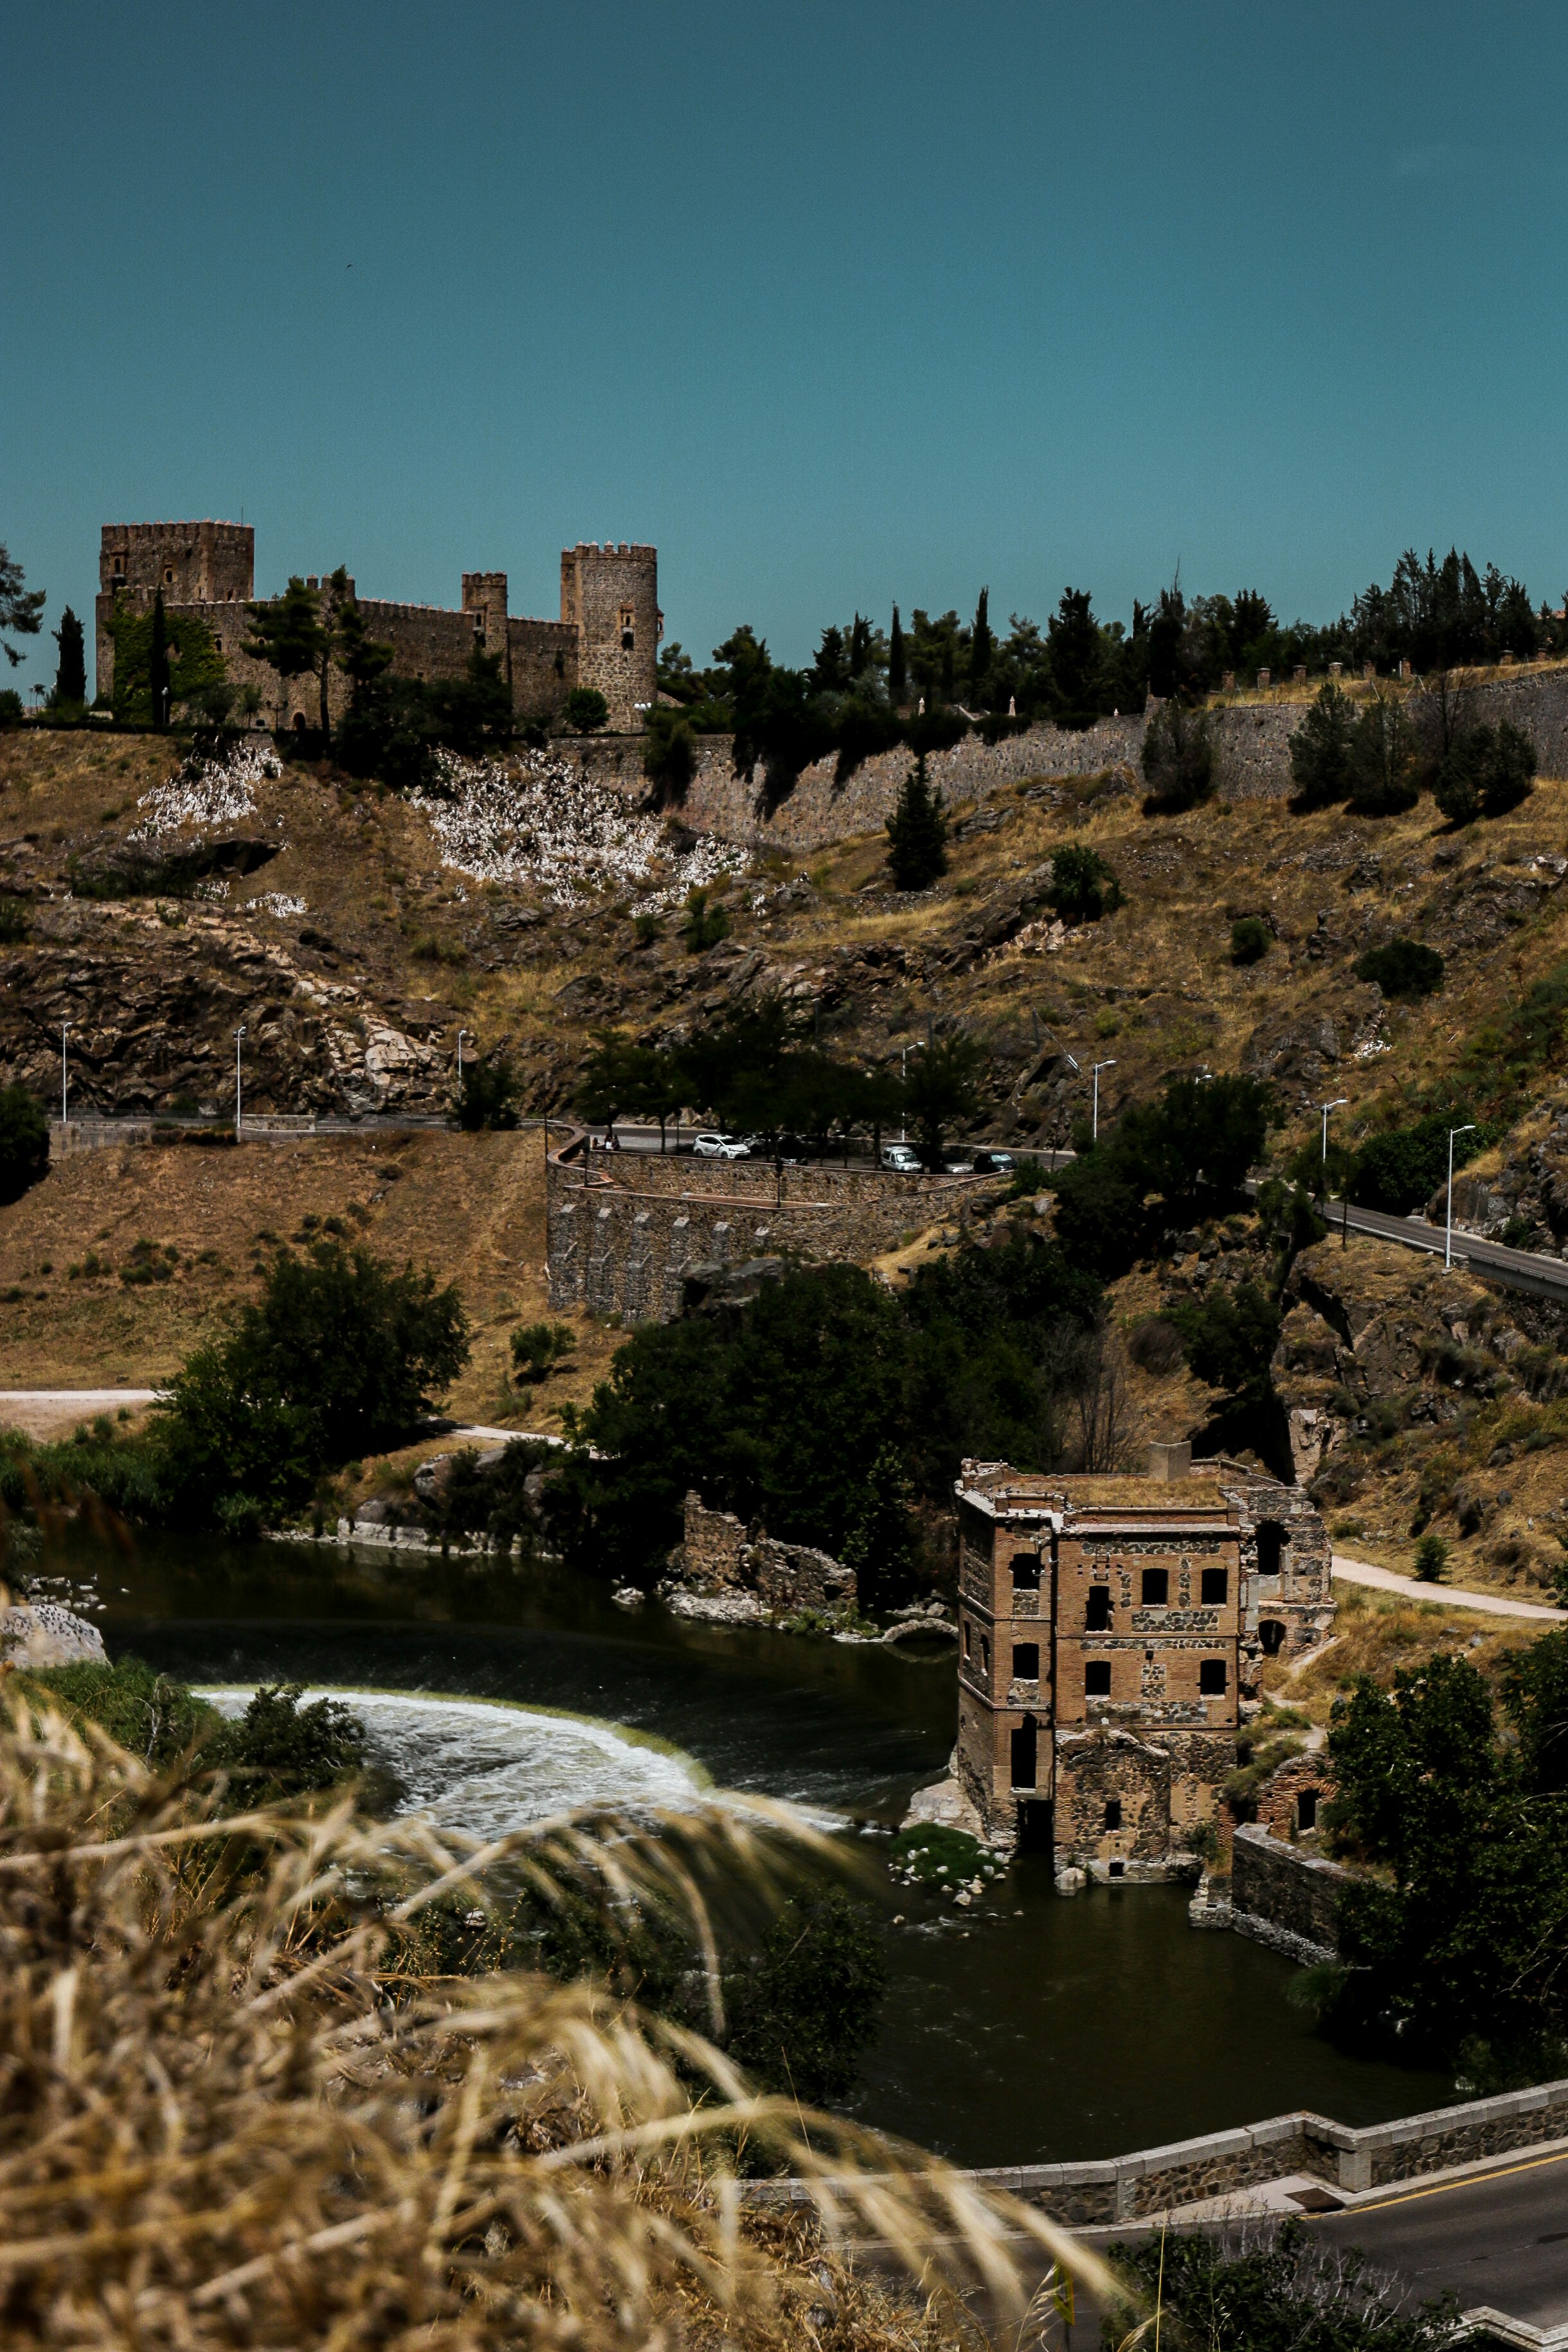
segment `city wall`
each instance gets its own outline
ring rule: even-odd
[[[964,1222],[972,1204],[998,1190],[994,1177],[897,1176],[816,1166],[776,1171],[772,1165],[588,1153],[577,1136],[547,1160],[549,1300],[557,1312],[577,1307],[631,1323],[668,1320],[681,1311],[686,1273],[702,1265],[737,1265],[757,1256],[783,1255],[811,1262],[869,1259],[939,1219]]]
[[[734,774],[732,737],[712,735],[695,739],[696,772],[676,813],[692,828],[752,847],[806,854],[846,837],[882,830],[913,759],[904,747],[870,758],[841,787],[831,759],[808,768],[771,815],[766,814],[761,767],[750,782]],[[988,747],[977,733],[927,758],[927,773],[952,803],[979,798],[1026,778],[1083,775],[1121,768],[1134,789],[1142,791],[1140,758],[1147,718],[1143,714],[1102,719],[1080,733],[1042,725]],[[1282,797],[1291,790],[1288,744],[1310,701],[1237,701],[1216,706],[1217,789],[1221,798]],[[1462,726],[1511,720],[1533,737],[1543,774],[1568,777],[1568,670],[1521,667],[1517,675],[1500,674],[1476,686],[1463,700]],[[608,785],[641,798],[646,792],[640,741],[632,738],[561,739],[557,749]],[[1436,695],[1418,683],[1400,691],[1423,739],[1437,748],[1442,732]]]

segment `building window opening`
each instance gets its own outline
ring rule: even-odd
[[[622,629],[621,635],[621,646],[622,650],[630,652],[634,650],[634,633],[630,629]]]
[[[554,667],[555,674],[558,679],[564,678],[565,667],[563,655],[558,652],[554,660]]]
[[[1121,1800],[1111,1799],[1105,1801],[1103,1828],[1108,1832],[1119,1831],[1123,1825],[1123,1811]]]
[[[165,567],[163,573],[163,581],[166,585],[173,584],[175,578],[175,572],[173,567]]]
[[[1260,1574],[1265,1576],[1278,1576],[1281,1570],[1284,1531],[1278,1522],[1263,1522],[1259,1525],[1256,1531],[1257,1567]]]
[[[1169,1571],[1164,1569],[1146,1569],[1142,1571],[1141,1589],[1142,1604],[1146,1607],[1156,1606],[1162,1607],[1167,1605],[1169,1586]]]
[[[223,638],[219,635],[214,637],[214,647],[216,652],[223,653]]]
[[[1120,1860],[1113,1860],[1109,1865],[1109,1875],[1113,1878],[1120,1878],[1124,1875],[1124,1863]]]
[[[1224,1605],[1228,1601],[1228,1570],[1208,1568],[1201,1570],[1200,1595],[1202,1603],[1206,1605]]]
[[[1111,1624],[1112,1594],[1109,1586],[1096,1585],[1090,1587],[1087,1593],[1086,1629],[1090,1631],[1107,1631]]]
[[[1015,1643],[1012,1654],[1012,1675],[1015,1681],[1038,1681],[1040,1673],[1040,1647],[1038,1643]]]
[[[125,557],[121,554],[118,554],[113,557],[112,563],[112,570],[115,574],[123,574],[125,568]]]
[[[1086,1696],[1109,1696],[1111,1690],[1111,1662],[1107,1660],[1086,1661],[1084,1686]]]
[[[982,1635],[982,1667],[985,1674],[988,1675],[990,1669],[990,1644],[988,1637]]]
[[[1315,1789],[1300,1792],[1297,1801],[1297,1825],[1301,1832],[1311,1832],[1316,1829],[1319,1800],[1319,1793]]]
[[[293,716],[292,724],[294,730],[298,732],[307,731],[308,727],[308,721],[306,714],[302,711],[297,711]]]
[[[966,1658],[972,1658],[973,1651],[973,1626],[969,1621],[966,1621],[964,1626],[964,1651]]]
[[[1011,1558],[1011,1580],[1015,1591],[1039,1591],[1040,1582],[1040,1560],[1037,1552],[1017,1552]]]
[[[1279,1654],[1283,1644],[1287,1629],[1284,1623],[1279,1621],[1261,1621],[1259,1629],[1260,1641],[1265,1654],[1271,1657]]]
[[[1199,1692],[1204,1696],[1223,1696],[1228,1689],[1228,1667],[1225,1659],[1204,1659],[1199,1664]]]
[[[1036,1786],[1037,1769],[1037,1726],[1030,1719],[1013,1728],[1010,1735],[1010,1785],[1015,1790],[1031,1790]]]

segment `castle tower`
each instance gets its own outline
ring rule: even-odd
[[[598,688],[609,704],[611,729],[623,732],[640,731],[656,696],[656,665],[661,620],[657,604],[657,550],[650,545],[579,543],[561,557],[561,620],[578,629],[578,685]]]
[[[148,611],[161,587],[166,606],[244,604],[254,595],[254,528],[218,520],[103,525],[100,535],[99,592],[95,603],[97,692],[106,696],[112,692],[113,641],[106,625],[117,595],[126,597],[135,611]]]
[[[502,657],[502,676],[510,683],[511,668],[507,604],[507,574],[504,572],[463,573],[461,609],[476,617],[475,641],[478,651]]]

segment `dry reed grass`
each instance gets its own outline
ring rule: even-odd
[[[703,1928],[706,1889],[741,1872],[756,1883],[786,1864],[779,1822],[727,1809],[670,1822],[564,1821],[478,1849],[416,1823],[368,1824],[345,1796],[308,1813],[272,1811],[222,1819],[196,1777],[161,1782],[91,1727],[16,1697],[0,1734],[0,2340],[10,2345],[208,2352],[208,2347],[412,2347],[440,2352],[536,2343],[616,2352],[685,2345],[933,2346],[973,2332],[960,2296],[970,2288],[1016,2321],[1026,2308],[1014,2256],[1050,2257],[1103,2291],[1102,2266],[1042,2217],[842,2122],[751,2096],[719,2050],[596,1989],[527,1975],[432,1980],[398,1965],[411,1925],[433,1900],[475,1900],[498,1864],[546,1891],[596,1884],[611,1911],[679,1896]],[[785,2163],[800,2189],[789,2213],[758,2211],[741,2177],[747,2150]],[[902,2302],[855,2269],[854,2244],[872,2241],[917,2287]]]

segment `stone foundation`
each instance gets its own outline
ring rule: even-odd
[[[829,1612],[857,1607],[858,1587],[855,1573],[821,1550],[769,1538],[762,1528],[749,1529],[734,1515],[708,1509],[694,1491],[685,1496],[683,1542],[672,1555],[661,1591],[677,1614],[714,1616],[719,1622],[741,1622],[768,1616],[789,1616],[804,1610]],[[706,1608],[689,1605],[701,1602],[726,1604],[750,1601],[751,1608]]]
[[[1234,1929],[1308,1967],[1334,1960],[1339,1957],[1339,1905],[1342,1892],[1356,1874],[1299,1845],[1288,1843],[1258,1824],[1239,1827],[1233,1842],[1230,1899]]]

